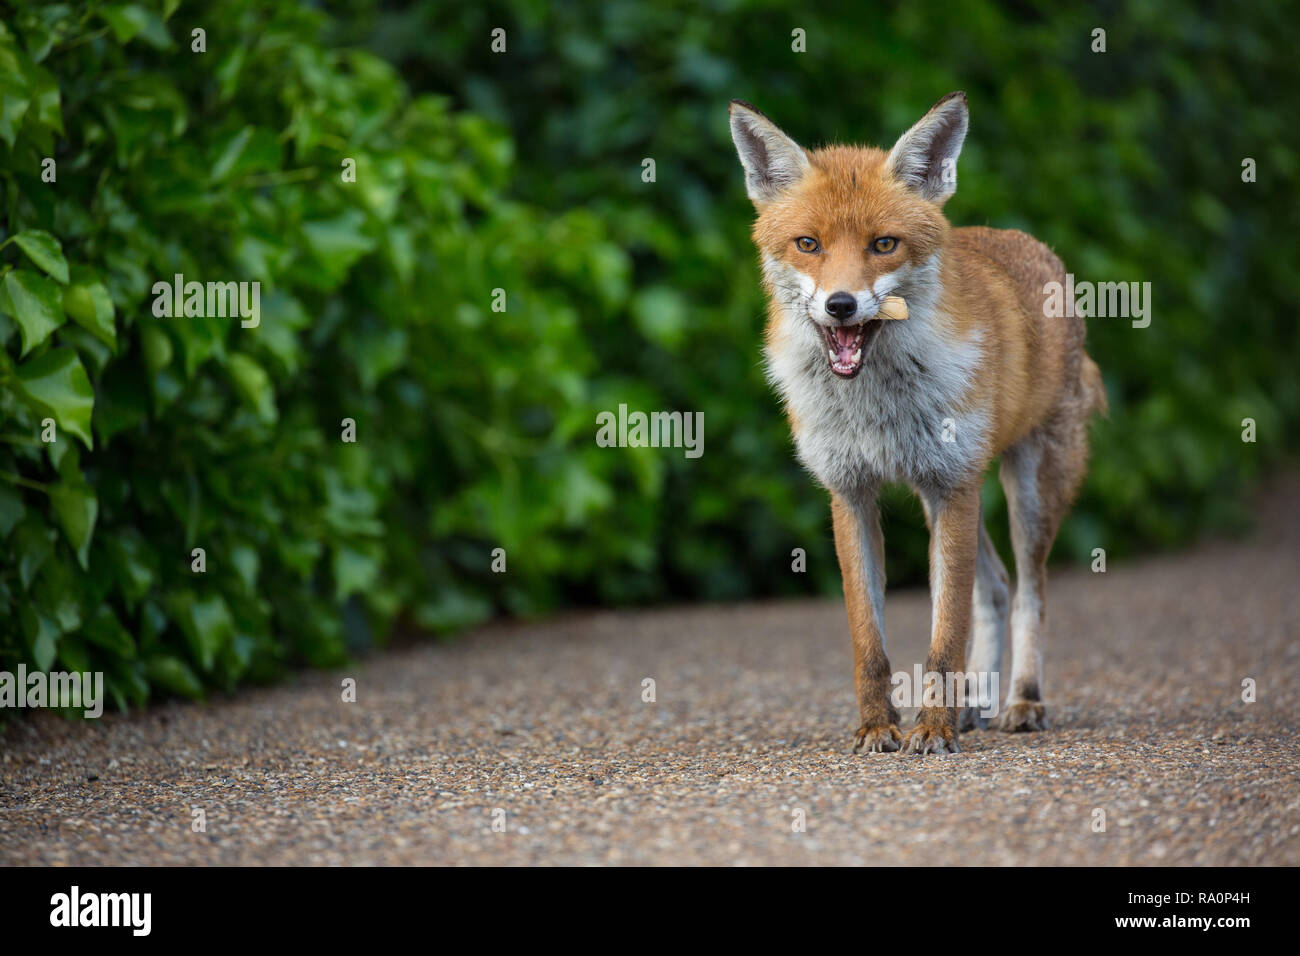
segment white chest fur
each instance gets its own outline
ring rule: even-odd
[[[871,342],[860,373],[852,379],[839,378],[829,368],[821,335],[795,304],[787,305],[781,328],[766,349],[768,374],[796,421],[795,439],[799,458],[823,485],[844,495],[888,481],[904,481],[916,486],[943,488],[962,481],[983,462],[990,423],[986,412],[966,401],[982,353],[979,334],[958,341],[944,326],[931,303],[909,298],[910,318],[885,324]]]

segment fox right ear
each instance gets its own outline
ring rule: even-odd
[[[801,180],[810,167],[805,151],[758,110],[741,100],[732,100],[730,106],[730,125],[732,137],[745,173],[746,188],[750,199],[758,206],[768,203],[788,188]]]
[[[887,157],[887,165],[897,178],[924,198],[941,205],[956,191],[956,165],[969,125],[969,117],[966,93],[959,91],[944,96],[921,120],[899,138]]]

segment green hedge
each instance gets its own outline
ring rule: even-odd
[[[1080,278],[1152,281],[1156,305],[1150,329],[1099,319],[1089,337],[1111,393],[1112,419],[1097,428],[1093,469],[1062,548],[1126,554],[1240,523],[1247,490],[1300,422],[1300,391],[1294,378],[1297,238],[1284,217],[1296,183],[1294,21],[1267,7],[1237,7],[1213,21],[1171,4],[1064,9],[1046,3],[962,5],[960,16],[930,16],[917,4],[818,7],[801,3],[598,0],[493,4],[333,5],[328,15],[287,0],[65,5],[21,0],[4,5],[0,40],[0,664],[102,670],[119,706],[272,678],[293,663],[331,665],[382,639],[398,621],[442,632],[500,613],[529,614],[557,606],[837,590],[825,500],[793,461],[786,427],[759,365],[762,310],[741,177],[726,131],[726,101],[750,99],[803,141],[890,139],[948,89],[967,88],[973,109],[954,221],[1026,228],[1053,244]],[[619,407],[704,412],[705,455],[596,446],[595,415]],[[154,315],[152,286],[177,274],[202,282],[260,282],[261,322]],[[923,580],[925,538],[916,507],[900,494],[889,501],[890,583]],[[1257,419],[1259,444],[1240,443],[1241,418]],[[1108,53],[1088,51],[1093,27],[1108,28]],[[808,574],[790,572],[794,547],[808,550]],[[1258,183],[1240,181],[1244,156],[1259,161]],[[790,52],[794,27],[807,30],[808,54]],[[507,29],[507,53],[490,51],[492,28]],[[490,571],[493,549],[505,548],[508,573]],[[657,160],[656,182],[641,180],[645,157]]]
[[[506,124],[528,151],[513,180],[515,195],[559,208],[583,206],[601,217],[634,263],[632,323],[600,346],[614,369],[653,388],[656,406],[703,409],[711,444],[698,465],[672,472],[673,534],[659,540],[670,593],[722,597],[801,586],[788,570],[791,543],[808,548],[810,571],[831,591],[836,585],[825,503],[793,465],[785,426],[757,367],[763,309],[749,230],[752,217],[725,119],[728,99],[753,102],[806,146],[832,141],[889,144],[943,94],[959,88],[969,92],[972,124],[961,159],[961,186],[945,209],[954,224],[1022,228],[1052,245],[1080,280],[1151,281],[1154,312],[1145,330],[1113,318],[1090,321],[1089,347],[1105,374],[1113,414],[1095,429],[1093,463],[1081,500],[1059,538],[1061,555],[1083,560],[1099,545],[1113,558],[1185,542],[1202,533],[1244,526],[1254,483],[1300,425],[1300,385],[1293,368],[1300,351],[1300,239],[1290,220],[1300,173],[1297,145],[1300,21],[1276,4],[990,2],[817,4],[790,0],[586,0],[565,4],[537,0],[393,7],[371,0],[350,6],[343,34],[368,34],[370,46],[419,88],[455,91],[457,103]],[[887,501],[890,583],[924,582],[926,543],[919,506],[902,492]],[[995,480],[985,490],[991,528],[1008,553],[1003,505]],[[487,38],[497,26],[508,31],[508,54],[491,55]],[[1242,444],[1242,418],[1256,419],[1258,443]],[[645,156],[657,159],[657,183],[639,178]],[[1244,157],[1258,161],[1258,182],[1242,182]],[[794,29],[805,31],[807,53],[791,52]],[[1092,52],[1097,28],[1106,30],[1106,53]]]
[[[451,629],[500,609],[528,613],[608,563],[629,567],[652,560],[647,546],[590,520],[612,510],[617,485],[638,497],[653,493],[657,463],[647,455],[635,462],[593,446],[598,358],[579,321],[611,321],[627,293],[627,263],[590,213],[552,215],[505,199],[514,153],[503,131],[432,96],[412,97],[391,67],[367,53],[330,48],[319,39],[327,21],[295,4],[249,1],[161,15],[139,5],[103,5],[82,16],[65,7],[26,3],[0,29],[4,213],[0,313],[0,540],[0,665],[103,670],[118,705],[145,702],[152,689],[190,695],[274,676],[286,663],[335,664],[383,635],[400,612],[424,628]],[[260,325],[243,329],[238,319],[154,316],[152,286],[179,273],[194,281],[260,281]],[[489,572],[494,547],[506,548],[509,574]],[[506,312],[493,313],[493,289],[506,290]],[[55,159],[55,182],[41,181],[44,158]],[[193,52],[195,27],[205,28],[206,53]],[[57,441],[42,441],[45,418],[55,419]],[[354,420],[356,442],[344,442],[344,419]],[[343,181],[346,159],[355,160],[356,182]],[[194,548],[204,549],[206,570],[195,571]]]

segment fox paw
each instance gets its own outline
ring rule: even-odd
[[[987,729],[990,721],[982,715],[979,707],[965,707],[960,710],[958,720],[958,731],[962,732],[979,729],[980,730]]]
[[[857,731],[853,751],[856,753],[864,750],[869,753],[879,753],[896,751],[900,748],[901,733],[894,724],[869,726],[865,724]]]
[[[957,736],[953,728],[947,725],[936,726],[920,723],[906,734],[903,744],[903,753],[923,755],[927,754],[942,755],[959,753],[960,749],[957,743]]]
[[[1028,732],[1044,730],[1048,727],[1044,705],[1037,701],[1021,701],[1008,704],[1000,720],[999,727],[1003,732]]]

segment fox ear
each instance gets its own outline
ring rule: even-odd
[[[887,164],[897,178],[928,200],[942,204],[956,191],[956,163],[968,129],[969,119],[966,94],[960,91],[948,94],[932,107],[929,112],[900,138],[889,153]]]
[[[774,199],[783,191],[801,180],[810,167],[805,151],[758,110],[740,100],[732,100],[730,106],[730,125],[732,137],[745,173],[747,193],[757,207]]]

